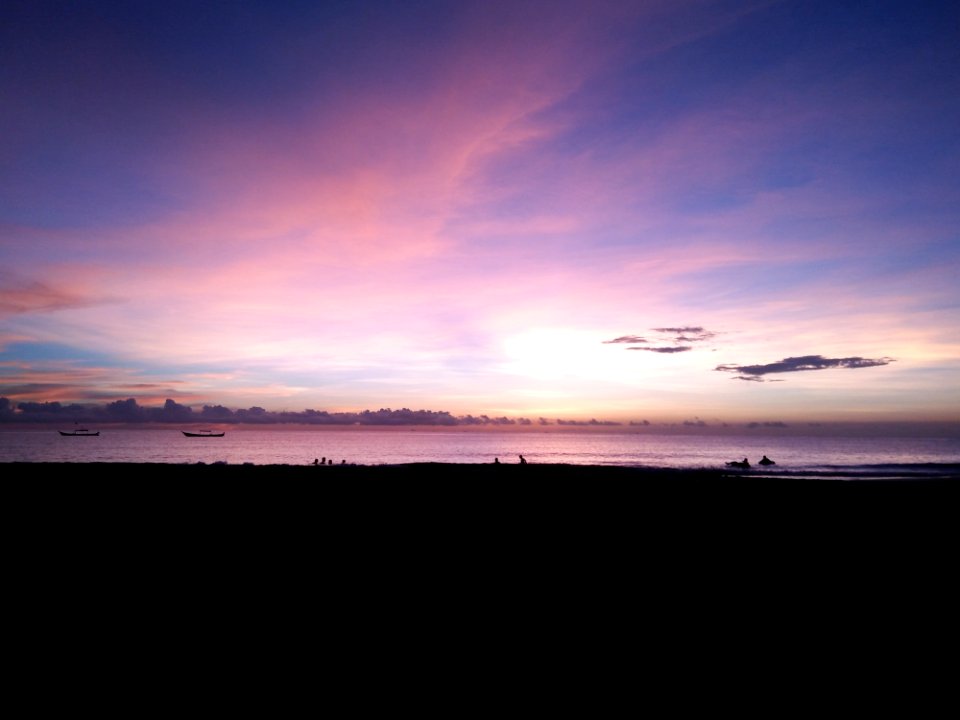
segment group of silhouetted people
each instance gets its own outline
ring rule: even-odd
[[[523,455],[519,455],[519,464],[527,464],[527,461]],[[498,457],[494,459],[494,464],[501,464]]]
[[[329,460],[325,457],[318,459],[316,457],[312,463],[315,466],[322,466],[327,465],[331,466],[335,464],[331,457]],[[340,465],[346,465],[346,459],[342,459]]]
[[[740,461],[735,461],[727,462],[726,465],[731,467],[735,467],[743,469],[747,469],[751,467],[747,457]],[[765,455],[764,455],[758,464],[764,466],[775,465],[776,463]]]

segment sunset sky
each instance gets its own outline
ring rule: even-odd
[[[960,420],[960,5],[955,2],[592,0],[449,2],[54,2],[13,0],[0,10],[0,395],[13,401],[183,403],[290,410],[405,407],[511,416],[667,421]]]

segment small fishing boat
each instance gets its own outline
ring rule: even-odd
[[[59,431],[60,436],[99,436],[100,432],[98,431],[91,431],[87,429],[83,428],[79,428],[72,431]]]
[[[216,433],[212,431],[208,430],[202,430],[195,432],[181,431],[185,437],[223,437],[225,433],[223,432]]]

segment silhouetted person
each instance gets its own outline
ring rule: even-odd
[[[327,463],[330,467],[331,466],[333,465],[333,461],[332,458],[327,461]]]
[[[740,461],[732,461],[727,463],[728,466],[741,468],[746,469],[750,467],[750,465],[747,458],[744,458],[742,462]]]
[[[523,455],[519,455],[520,463],[521,464],[527,464],[527,462]]]
[[[494,464],[500,464],[499,458],[498,457],[494,459]]]
[[[775,465],[776,463],[768,458],[765,454],[759,462],[760,465]]]
[[[315,458],[312,464],[315,466],[316,466],[319,464],[319,460],[316,458]]]
[[[347,460],[343,459],[342,458],[341,465],[345,465]]]

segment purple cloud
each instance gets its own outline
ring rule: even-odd
[[[774,363],[750,365],[727,364],[716,366],[715,371],[732,372],[739,373],[734,379],[763,382],[763,375],[781,373],[820,370],[836,368],[854,369],[881,366],[894,362],[893,358],[885,357],[874,359],[860,357],[834,358],[827,358],[821,355],[808,355],[806,356],[790,357]]]
[[[612,340],[603,341],[603,344],[611,344],[624,343],[628,344],[645,343],[649,342],[645,338],[635,335],[628,335],[624,336],[621,336]]]
[[[698,342],[710,339],[717,334],[706,330],[700,326],[687,326],[685,327],[674,327],[654,328],[654,331],[666,335],[671,335],[674,342]]]
[[[682,327],[665,327],[653,328],[652,331],[660,335],[659,342],[673,344],[654,347],[628,347],[627,350],[641,350],[666,354],[685,352],[692,349],[689,344],[708,340],[715,336],[715,332],[709,331],[700,326],[686,326]],[[604,341],[604,344],[645,344],[651,342],[642,336],[636,335],[624,335],[612,340]]]
[[[638,350],[645,351],[668,354],[690,351],[693,348],[686,346],[676,346],[672,347],[666,346],[668,347],[629,347],[628,350]]]

